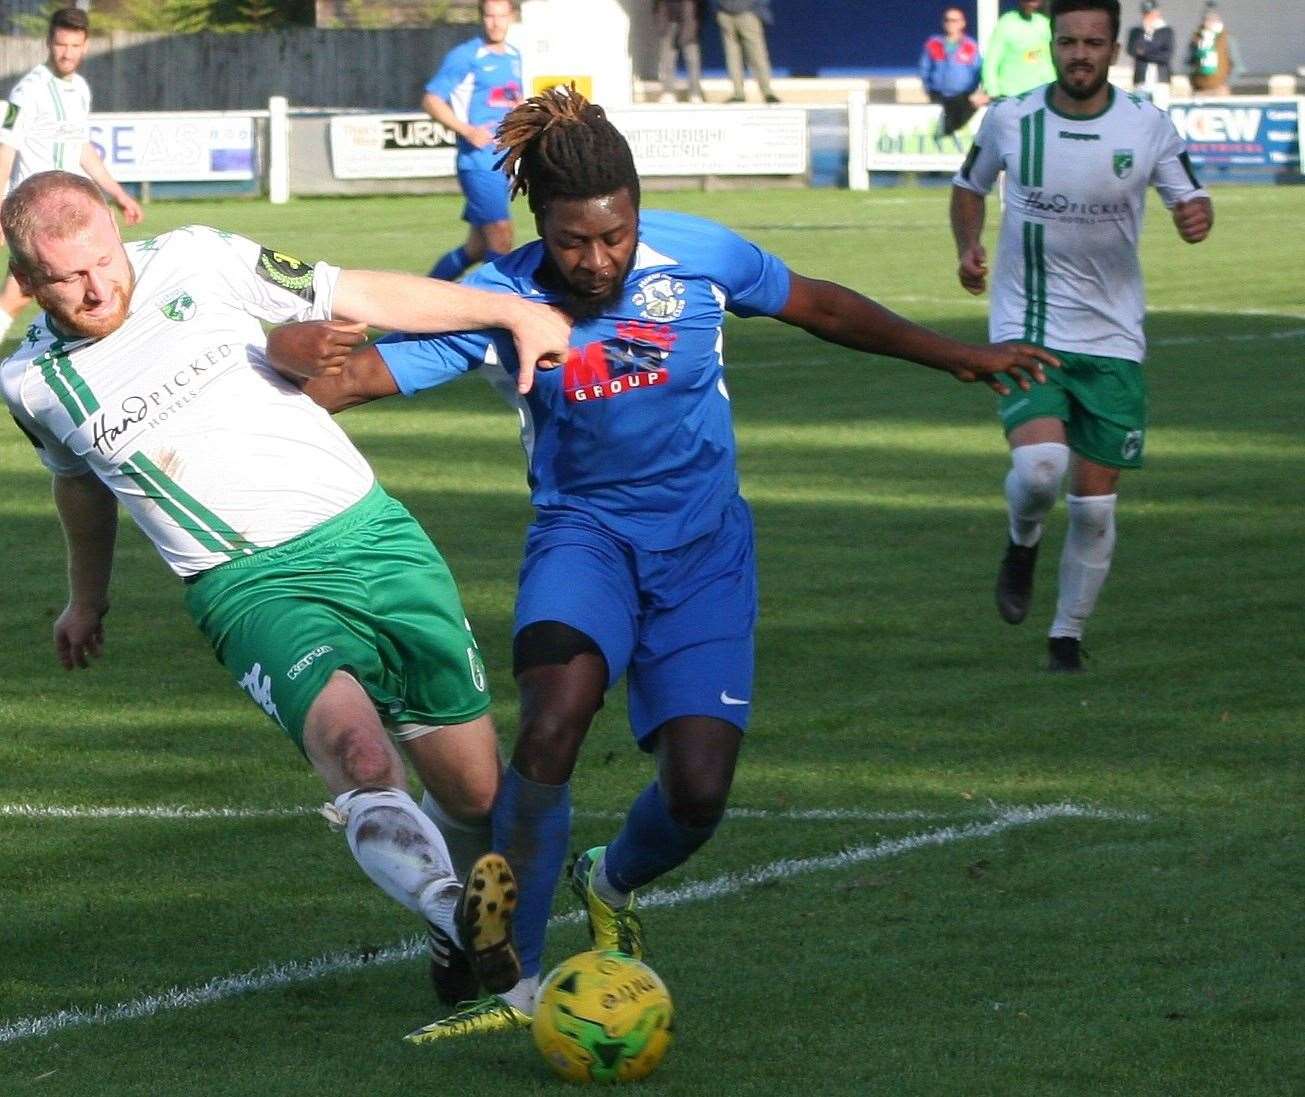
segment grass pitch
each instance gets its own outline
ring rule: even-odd
[[[1087,637],[1091,673],[1068,679],[1041,672],[1064,510],[1053,513],[1031,620],[1014,630],[996,618],[990,590],[1005,536],[1000,486],[1007,462],[988,391],[919,368],[844,352],[770,320],[731,321],[726,344],[745,492],[756,510],[763,594],[754,718],[728,819],[711,845],[665,884],[646,916],[655,965],[677,1001],[677,1044],[644,1091],[664,1094],[1283,1095],[1305,1092],[1301,686],[1302,505],[1305,320],[1298,271],[1305,188],[1218,190],[1218,224],[1207,245],[1183,246],[1154,203],[1143,254],[1149,282],[1153,425],[1146,470],[1123,478],[1115,568]],[[0,431],[5,582],[0,689],[0,1093],[73,1095],[508,1094],[559,1091],[523,1034],[414,1050],[398,1038],[436,1014],[407,915],[374,889],[311,808],[322,799],[316,779],[284,738],[227,678],[182,613],[179,588],[135,529],[122,530],[105,659],[90,672],[65,676],[50,652],[49,625],[63,603],[62,546],[43,474],[17,430]],[[413,509],[449,557],[491,666],[497,722],[509,742],[516,716],[508,653],[516,565],[528,511],[513,418],[477,380],[348,413],[344,420],[390,489]],[[985,308],[955,286],[944,190],[659,196],[648,201],[723,219],[812,275],[835,278],[962,338],[983,338]],[[149,231],[197,221],[230,228],[306,258],[420,271],[463,232],[451,198],[153,205]],[[628,739],[619,690],[591,733],[575,782],[575,848],[605,840],[650,770]],[[574,919],[552,932],[551,961],[585,946]],[[1012,805],[1078,805],[1021,816]]]

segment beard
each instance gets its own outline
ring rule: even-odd
[[[605,313],[620,299],[634,259],[633,251],[626,266],[613,280],[609,288],[601,294],[587,294],[579,291],[563,278],[551,260],[547,258],[537,271],[536,278],[546,288],[561,295],[555,305],[563,310],[574,323],[583,323],[597,318]]]
[[[568,286],[562,291],[563,295],[558,305],[575,323],[582,323],[596,318],[607,312],[610,306],[620,299],[625,279],[623,275],[613,280],[611,287],[602,295],[580,294]]]
[[[1057,82],[1061,90],[1068,96],[1073,99],[1082,101],[1090,99],[1101,91],[1108,79],[1108,72],[1095,73],[1089,84],[1078,86],[1073,85],[1068,82],[1071,73],[1059,73]]]
[[[38,291],[36,298],[59,330],[83,338],[96,340],[104,338],[121,327],[128,313],[132,284],[125,289],[121,286],[114,286],[112,292],[113,307],[109,312],[93,317],[88,315],[85,306],[70,307],[60,302],[45,302]]]

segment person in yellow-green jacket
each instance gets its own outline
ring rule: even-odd
[[[983,52],[982,89],[993,99],[1020,95],[1031,89],[1051,82],[1056,78],[1051,55],[1051,27],[1049,19],[1042,12],[1042,0],[1019,0],[1018,8],[1001,16]]]

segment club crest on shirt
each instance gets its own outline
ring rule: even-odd
[[[1122,180],[1128,177],[1134,165],[1134,154],[1132,149],[1115,149],[1113,155],[1113,170],[1115,175]]]
[[[165,318],[175,322],[183,322],[192,318],[195,314],[197,306],[195,301],[189,293],[183,290],[174,295],[166,295],[166,299],[160,299],[158,303],[161,311]]]
[[[684,283],[665,273],[654,273],[643,278],[638,284],[639,288],[631,299],[634,306],[640,309],[642,318],[665,323],[679,318],[685,307],[684,293],[685,289]]]

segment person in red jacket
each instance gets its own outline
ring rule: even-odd
[[[946,135],[961,129],[988,99],[979,87],[982,61],[977,41],[965,33],[967,17],[959,7],[949,6],[942,13],[943,33],[932,35],[924,44],[919,65],[920,76],[930,100],[941,105],[943,109],[942,135]]]

